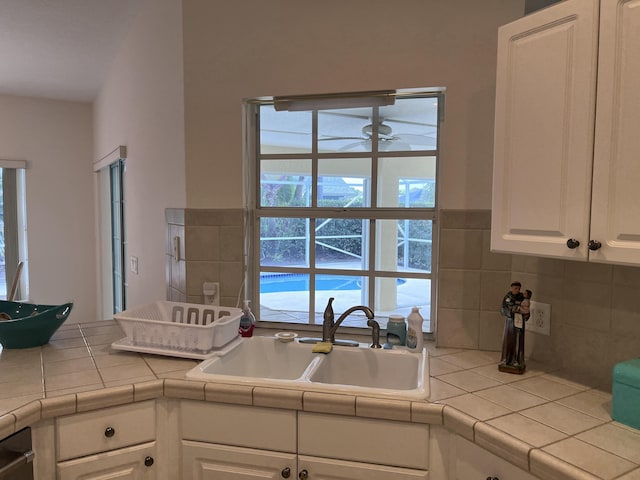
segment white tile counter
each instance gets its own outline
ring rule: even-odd
[[[0,353],[0,438],[42,418],[157,396],[164,396],[240,403],[315,411],[326,409],[368,417],[387,416],[414,422],[440,424],[541,478],[640,480],[640,432],[610,420],[611,395],[604,389],[546,366],[530,362],[524,376],[498,372],[499,353],[473,350],[439,349],[430,343],[431,395],[429,402],[381,400],[341,395],[324,407],[331,395],[255,387],[210,384],[184,380],[184,373],[196,365],[197,361],[111,350],[110,344],[124,336],[116,323],[107,321],[63,326],[48,345],[24,350],[5,350]]]

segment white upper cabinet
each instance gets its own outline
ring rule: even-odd
[[[578,260],[640,265],[640,189],[633,188],[640,183],[640,134],[633,134],[640,128],[640,94],[636,86],[640,84],[640,1],[596,0],[567,0],[503,26],[499,31],[494,162],[491,247],[493,251],[529,254]]]
[[[640,0],[622,1],[603,0],[600,15],[600,27],[598,80],[593,177],[591,224],[591,238],[602,243],[602,248],[590,253],[590,259],[594,261],[640,265]]]

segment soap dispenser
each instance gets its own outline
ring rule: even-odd
[[[239,332],[242,337],[251,337],[256,324],[256,319],[250,308],[249,304],[250,300],[244,300],[244,305],[242,311],[239,328]]]

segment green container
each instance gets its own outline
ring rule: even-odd
[[[617,421],[633,428],[640,429],[640,358],[638,358],[615,364],[613,371],[612,408],[612,418]]]
[[[16,349],[36,347],[48,343],[52,336],[68,317],[74,304],[68,303],[61,305],[40,305],[0,300],[0,316],[6,319],[0,318],[0,344],[7,349]]]

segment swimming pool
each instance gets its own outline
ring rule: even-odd
[[[310,278],[308,275],[288,274],[269,274],[260,276],[260,293],[294,292],[309,291],[310,283]],[[361,290],[362,287],[363,277],[344,276],[336,275],[316,275],[315,290],[328,291]],[[401,285],[407,282],[403,279],[397,279],[397,284]]]

